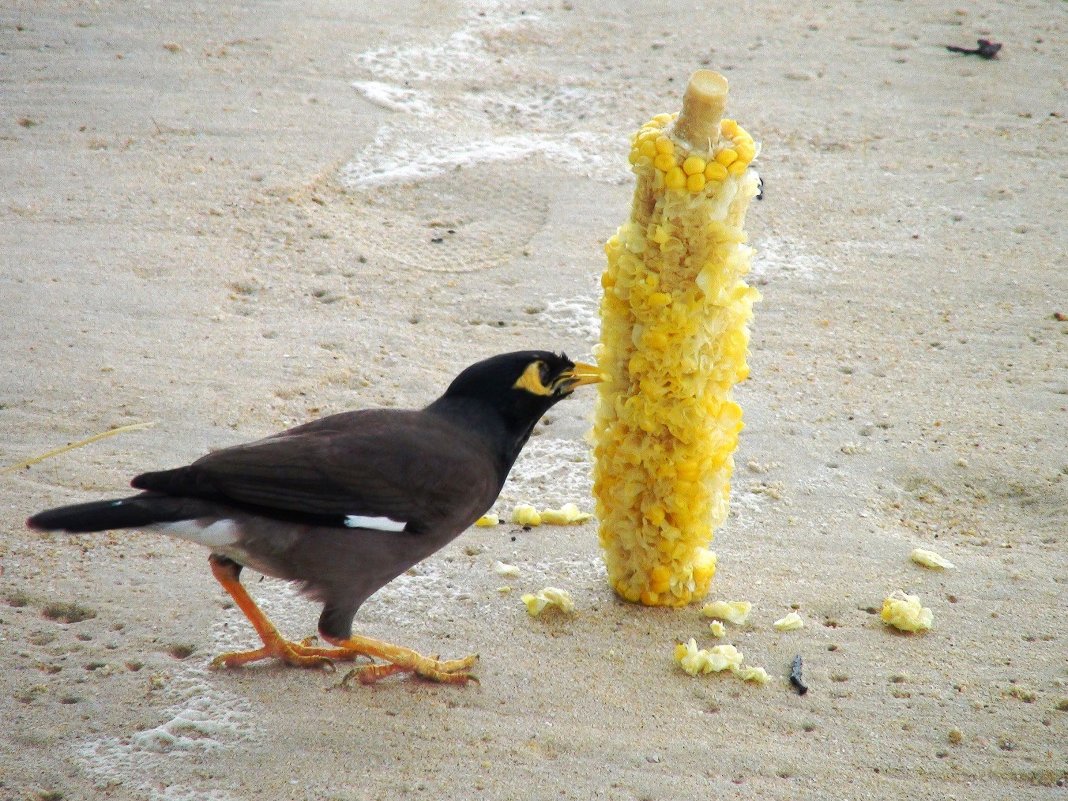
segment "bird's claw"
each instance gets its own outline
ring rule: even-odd
[[[433,682],[455,684],[478,683],[478,678],[468,672],[478,660],[478,655],[474,654],[460,659],[443,661],[437,658],[429,658],[414,653],[413,658],[399,660],[395,662],[376,663],[349,670],[342,679],[339,686],[348,689],[354,679],[365,685],[369,685],[389,676],[399,673],[410,673]]]
[[[250,651],[223,653],[211,661],[212,669],[234,668],[256,661],[269,658],[276,658],[290,665],[307,668],[319,668],[331,673],[336,671],[335,660],[353,660],[360,655],[343,648],[327,648],[311,645],[316,641],[316,637],[309,637],[297,643],[278,637],[261,647]]]

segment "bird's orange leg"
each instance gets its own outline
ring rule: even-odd
[[[345,676],[342,683],[347,685],[354,677],[364,684],[371,684],[381,679],[397,673],[408,672],[436,682],[462,684],[478,680],[468,672],[478,660],[477,654],[454,660],[441,660],[422,655],[410,649],[359,635],[354,635],[344,639],[326,638],[328,642],[344,650],[361,654],[374,659],[382,660],[385,664],[374,664],[354,669]]]
[[[212,667],[235,667],[271,657],[280,659],[288,664],[304,667],[332,667],[334,660],[353,660],[363,654],[352,649],[315,647],[310,644],[314,637],[298,642],[286,640],[258,606],[239,581],[240,566],[232,561],[212,554],[209,560],[213,574],[256,630],[263,642],[263,647],[249,651],[224,653],[212,660]]]
[[[384,662],[357,668],[346,675],[343,685],[355,678],[366,685],[396,673],[409,672],[437,682],[461,684],[477,680],[467,672],[478,660],[477,654],[460,659],[443,661],[424,656],[410,649],[357,635],[344,639],[324,638],[336,647],[326,648],[311,646],[312,637],[300,642],[287,641],[253,600],[239,580],[240,566],[231,560],[213,554],[209,560],[213,574],[256,630],[264,644],[256,650],[221,654],[213,660],[212,667],[235,667],[266,658],[277,658],[289,664],[304,667],[332,667],[333,662],[343,660],[351,661],[361,657]]]

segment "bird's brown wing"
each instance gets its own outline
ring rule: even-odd
[[[321,524],[344,525],[345,516],[385,517],[408,524],[408,530],[417,531],[445,518],[478,516],[493,500],[500,486],[489,455],[463,431],[425,412],[370,410],[330,416],[265,439],[216,451],[183,468],[138,476],[132,485],[141,489],[240,504],[284,516],[304,516]]]

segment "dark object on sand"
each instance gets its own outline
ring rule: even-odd
[[[1002,47],[1003,44],[984,39],[977,39],[978,48],[964,48],[953,45],[946,45],[946,49],[952,52],[970,55],[976,55],[984,59],[990,60],[995,58]]]
[[[797,689],[799,695],[803,695],[808,692],[808,688],[804,683],[802,677],[802,658],[800,654],[795,656],[792,662],[789,678],[790,683]]]

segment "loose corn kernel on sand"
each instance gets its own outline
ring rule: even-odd
[[[752,603],[745,601],[716,601],[705,604],[702,610],[702,614],[707,617],[728,622],[737,625],[743,625],[747,620],[752,608]]]
[[[702,673],[718,672],[741,667],[743,660],[743,656],[734,645],[726,644],[716,645],[709,649],[698,649],[695,638],[691,638],[687,643],[675,645],[675,659],[683,670],[691,675]]]
[[[773,626],[776,630],[781,632],[792,631],[804,628],[804,619],[796,612],[791,612],[784,617],[774,622]]]
[[[771,677],[763,667],[742,665],[740,668],[733,670],[733,674],[745,681],[763,685],[769,682]]]
[[[494,572],[498,575],[507,578],[518,578],[521,574],[520,569],[514,565],[504,563],[498,560],[494,562],[493,567]]]
[[[923,607],[918,596],[906,594],[901,591],[896,591],[884,600],[880,616],[883,621],[889,625],[906,632],[919,632],[931,629],[933,624],[933,613],[930,608]]]
[[[558,525],[571,525],[585,522],[591,518],[593,514],[581,512],[575,503],[566,503],[559,509],[546,509],[541,511],[541,515],[543,524]]]
[[[715,672],[729,671],[742,680],[764,685],[769,681],[770,677],[762,667],[748,666],[743,664],[743,655],[735,646],[728,644],[716,645],[709,649],[699,649],[694,637],[686,643],[679,643],[675,646],[674,659],[683,671],[693,676]]]
[[[575,611],[575,604],[570,594],[565,590],[553,587],[547,587],[533,594],[525,594],[520,597],[526,607],[528,614],[534,617],[538,617],[547,609],[556,609],[569,615]]]
[[[712,635],[717,638],[723,638],[726,634],[726,629],[722,622],[714,619],[709,625],[709,629]]]
[[[911,561],[925,567],[936,570],[949,569],[955,569],[955,565],[951,562],[933,551],[919,548],[915,548],[910,554]]]
[[[511,522],[521,525],[528,526],[537,526],[541,525],[542,519],[540,513],[532,505],[524,504],[518,504],[513,510],[511,518]]]
[[[699,71],[691,80],[681,115],[657,115],[633,136],[630,161],[637,180],[630,218],[608,241],[601,308],[602,334],[595,355],[608,380],[600,385],[593,435],[595,448],[594,493],[609,581],[621,598],[649,605],[683,606],[707,594],[717,560],[709,548],[714,530],[727,517],[734,452],[742,425],[742,409],[732,398],[731,387],[747,375],[748,324],[758,293],[744,282],[751,256],[743,226],[747,206],[758,190],[758,178],[749,165],[758,152],[752,137],[733,121],[722,119],[727,81],[713,72]]]
[[[520,525],[536,527],[544,524],[549,525],[570,525],[583,523],[591,519],[592,514],[580,511],[577,505],[573,503],[567,503],[558,509],[546,509],[539,512],[534,506],[526,504],[519,504],[514,508],[511,519],[512,522]]]

